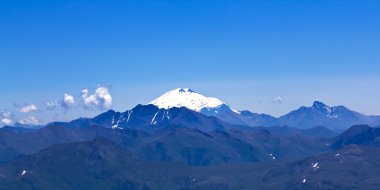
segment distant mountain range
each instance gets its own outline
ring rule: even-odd
[[[316,102],[310,107],[302,107],[279,118],[247,111],[237,111],[215,98],[207,98],[189,89],[176,89],[165,94],[147,105],[139,105],[125,112],[107,111],[93,118],[81,118],[68,122],[54,122],[38,127],[19,125],[0,128],[0,189],[70,189],[74,190],[91,189],[216,189],[319,189],[378,189],[379,185],[380,129],[364,124],[378,124],[378,116],[366,116],[350,110],[342,106],[330,107],[320,102]],[[362,125],[349,126],[355,123],[365,123]],[[341,133],[335,132],[345,130]]]
[[[342,131],[353,125],[357,125],[364,124],[375,126],[380,123],[380,116],[367,116],[351,110],[343,106],[336,106],[330,107],[321,102],[315,101],[311,107],[302,107],[283,116],[278,119],[281,124],[286,125],[292,126],[298,128],[306,128],[317,125],[324,126],[337,131]]]
[[[125,112],[118,112],[110,110],[91,119],[80,118],[64,124],[70,126],[80,126],[82,127],[94,125],[100,125],[112,128],[160,128],[161,126],[178,125],[189,127],[201,127],[200,130],[209,130],[220,129],[227,126],[231,127],[232,125],[257,127],[260,126],[266,127],[277,126],[288,126],[303,129],[319,126],[323,126],[335,131],[340,132],[354,125],[362,125],[360,124],[375,126],[380,125],[380,116],[368,116],[351,110],[343,106],[336,106],[330,107],[319,101],[315,101],[311,107],[307,107],[303,106],[282,116],[277,118],[270,115],[254,113],[246,110],[240,111],[233,109],[227,104],[216,98],[206,97],[187,88],[179,88],[167,92],[153,101],[146,105],[138,105],[134,108]],[[44,126],[33,126],[15,123],[14,127],[31,128],[40,128]],[[212,116],[220,120],[210,119],[206,119],[206,116]],[[45,126],[58,124],[56,121]]]
[[[285,125],[298,128],[308,128],[316,126],[323,126],[336,131],[342,131],[353,125],[363,124],[372,125],[380,125],[380,116],[368,116],[351,110],[343,106],[336,106],[330,107],[319,101],[315,101],[311,107],[305,107],[303,106],[298,109],[278,118],[265,114],[253,113],[247,110],[239,111],[233,109],[227,104],[216,98],[212,98],[201,95],[188,88],[178,88],[166,93],[150,103],[159,107],[162,108],[185,107],[191,110],[210,116],[214,116],[225,122],[233,124],[253,126],[268,126]]]
[[[250,127],[227,124],[214,117],[208,117],[184,108],[171,108],[169,113],[174,122],[163,121],[154,125],[151,122],[151,118],[137,115],[130,118],[130,122],[121,122],[117,128],[112,128],[112,119],[108,122],[105,118],[111,118],[122,114],[110,111],[92,119],[81,119],[66,123],[52,123],[48,126],[38,130],[22,129],[11,127],[0,128],[0,163],[9,161],[23,154],[33,154],[52,145],[69,142],[86,141],[101,137],[107,138],[124,146],[144,159],[164,161],[178,161],[193,165],[211,165],[225,163],[254,162],[271,161],[273,155],[278,160],[294,160],[331,150],[326,144],[338,134],[323,127],[319,127],[303,130],[287,127]],[[157,108],[151,105],[146,106],[139,106],[131,111],[136,114],[139,109]],[[182,113],[187,116],[193,113],[193,117],[182,117]],[[156,113],[152,111],[151,116]]]

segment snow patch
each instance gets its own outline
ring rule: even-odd
[[[124,112],[123,114],[121,114],[115,124],[115,116],[116,114],[113,115],[112,122],[112,129],[116,129],[118,128],[122,129],[119,127],[119,123],[125,120],[124,116]]]
[[[159,111],[156,113],[155,114],[151,121],[151,125],[153,125],[157,124],[156,118],[159,112]]]
[[[127,122],[128,123],[130,119],[133,112],[134,111],[128,111],[128,115]]]
[[[317,163],[312,163],[312,166],[314,170],[316,170],[320,168],[318,161]]]

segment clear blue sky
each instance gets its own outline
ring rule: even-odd
[[[113,97],[113,109],[121,111],[128,109],[139,103],[146,103],[168,90],[178,87],[189,87],[198,92],[210,96],[218,97],[236,109],[248,109],[252,111],[272,114],[278,116],[302,105],[310,105],[315,100],[320,100],[332,105],[345,105],[355,110],[369,114],[380,114],[380,0],[249,0],[243,1],[235,0],[225,1],[221,0],[153,1],[140,0],[132,1],[99,1],[95,0],[51,1],[0,1],[0,87],[1,91],[0,110],[14,113],[13,121],[32,115],[20,115],[16,112],[23,106],[31,104],[42,106],[46,101],[60,101],[67,92],[79,101],[82,88],[89,88],[91,92],[99,85],[108,87]],[[38,120],[46,122],[54,119],[65,120],[83,116],[91,116],[101,111],[95,110],[66,110],[61,113],[55,110],[53,114],[40,109],[33,114]],[[275,97],[282,97],[282,103],[274,102]]]

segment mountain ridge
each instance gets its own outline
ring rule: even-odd
[[[373,126],[380,125],[380,116],[370,115],[365,115],[351,110],[344,106],[329,106],[320,101],[314,101],[310,107],[302,106],[280,117],[276,117],[266,114],[259,114],[247,110],[237,111],[218,99],[204,96],[188,88],[178,88],[167,92],[157,98],[146,105],[139,104],[132,109],[124,112],[118,112],[110,110],[92,118],[81,118],[71,121],[69,125],[82,127],[97,124],[111,126],[111,128],[139,127],[142,128],[157,128],[170,123],[174,125],[182,125],[186,123],[176,119],[171,116],[181,117],[183,119],[187,117],[187,125],[195,121],[201,122],[207,120],[204,116],[215,117],[226,124],[256,127],[287,126],[304,129],[319,126],[324,126],[332,130],[339,132],[343,131],[353,125],[365,124]],[[22,125],[17,123],[13,126],[20,128],[40,128],[45,126],[37,126]],[[63,122],[53,122],[46,125],[47,126],[58,123],[65,123]],[[193,121],[189,118],[198,118]],[[214,127],[218,127],[216,123]]]
[[[380,125],[380,116],[365,115],[351,110],[344,106],[329,106],[320,101],[314,101],[310,107],[302,106],[280,117],[276,117],[266,114],[259,114],[247,110],[237,111],[233,109],[225,103],[215,98],[208,99],[208,98],[193,91],[193,90],[186,88],[178,88],[167,92],[150,103],[162,108],[169,107],[185,107],[208,116],[214,116],[228,123],[241,125],[254,126],[266,126],[285,125],[300,128],[310,128],[316,126],[324,126],[336,131],[342,131],[353,125],[363,124],[374,125]],[[198,103],[202,101],[201,106],[194,108],[194,104]],[[166,102],[170,103],[164,106]],[[191,96],[195,95],[195,99]]]

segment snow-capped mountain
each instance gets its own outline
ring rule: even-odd
[[[247,125],[251,125],[252,123],[244,117],[240,115],[240,112],[231,108],[229,105],[216,98],[211,97],[207,97],[196,92],[188,88],[178,88],[173,90],[172,90],[165,93],[161,96],[149,103],[163,109],[169,109],[175,107],[185,107],[189,109],[203,114],[209,116],[214,116],[222,120],[222,121],[234,124]]]
[[[195,92],[192,90],[188,88],[179,88],[172,90],[165,93],[161,96],[149,103],[154,105],[160,108],[167,109],[175,107],[179,108],[181,107],[185,107],[189,109],[197,112],[201,112],[205,110],[210,110],[218,108],[225,106],[229,107],[229,106],[220,100],[216,98],[211,97],[207,97]]]
[[[323,126],[336,131],[342,131],[353,125],[364,124],[375,126],[380,125],[380,116],[367,116],[351,110],[343,106],[329,106],[316,100],[311,107],[307,107],[303,106],[298,109],[278,118],[265,114],[260,114],[247,111],[237,111],[233,109],[227,104],[216,98],[204,96],[187,88],[178,88],[167,92],[151,102],[147,105],[137,105],[134,109],[123,112],[116,112],[111,110],[91,119],[87,119],[81,118],[68,123],[64,123],[54,122],[48,125],[63,125],[69,127],[80,127],[103,126],[111,128],[160,128],[168,126],[184,126],[194,128],[200,128],[207,130],[221,129],[230,124],[234,126],[239,125],[258,127],[286,126],[304,129],[319,126]]]

